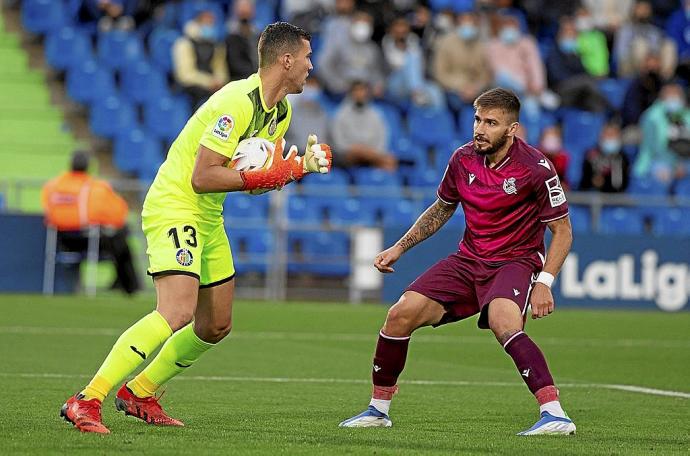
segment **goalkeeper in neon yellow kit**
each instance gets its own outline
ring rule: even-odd
[[[147,239],[150,266],[149,273],[154,279],[157,296],[157,309],[143,317],[120,336],[96,374],[86,387],[63,405],[61,415],[83,432],[110,433],[101,421],[101,404],[108,393],[162,346],[157,356],[133,380],[121,385],[115,399],[116,409],[155,425],[183,426],[183,422],[166,415],[154,393],[168,380],[192,366],[202,354],[230,333],[235,271],[222,217],[222,204],[227,192],[278,189],[310,172],[329,172],[331,164],[331,151],[326,144],[318,144],[315,135],[308,137],[306,153],[299,156],[294,145],[285,156],[283,137],[290,123],[292,109],[285,95],[301,92],[312,68],[310,34],[288,23],[280,22],[268,26],[261,35],[259,42],[259,72],[246,79],[230,83],[213,95],[189,120],[172,146],[147,195],[142,212],[142,226]],[[240,172],[229,168],[228,163],[239,141],[255,136],[275,143],[267,166],[261,169]]]

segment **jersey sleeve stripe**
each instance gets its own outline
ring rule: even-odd
[[[558,216],[557,217],[546,220],[541,220],[542,223],[546,223],[560,219],[565,217],[569,215],[569,212],[566,212],[565,214]]]

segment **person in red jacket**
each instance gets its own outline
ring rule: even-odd
[[[566,174],[570,158],[569,153],[565,150],[563,145],[561,131],[559,127],[555,125],[547,127],[543,130],[538,148],[553,164],[562,186],[566,189],[570,188]]]
[[[138,279],[134,267],[130,250],[126,240],[127,236],[126,218],[128,213],[128,206],[125,200],[113,190],[106,181],[88,175],[89,156],[84,152],[78,151],[72,155],[71,169],[46,183],[42,190],[41,198],[47,225],[55,228],[58,233],[58,244],[63,249],[69,251],[86,251],[88,240],[84,230],[91,226],[96,225],[100,227],[100,251],[113,257],[117,273],[117,278],[114,286],[121,288],[130,295],[139,289]]]

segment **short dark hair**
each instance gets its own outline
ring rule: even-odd
[[[512,122],[517,122],[519,118],[521,104],[518,97],[511,91],[503,88],[495,88],[484,92],[476,98],[473,104],[475,110],[479,108],[494,109],[501,109],[512,116]]]
[[[84,172],[88,170],[89,164],[89,156],[87,152],[83,151],[75,151],[72,156],[71,161],[71,170],[75,172]]]
[[[268,25],[261,34],[258,45],[259,61],[259,67],[264,68],[275,63],[278,57],[284,53],[293,51],[300,46],[302,40],[311,41],[311,34],[303,29],[299,27],[286,22],[277,22]]]

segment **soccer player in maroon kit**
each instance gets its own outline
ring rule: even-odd
[[[382,273],[394,273],[393,265],[403,253],[435,233],[447,222],[461,203],[467,224],[458,251],[439,261],[415,280],[389,310],[378,340],[373,365],[373,394],[368,410],[339,424],[343,427],[390,427],[392,423],[388,415],[391,400],[398,388],[396,384],[405,364],[410,336],[416,329],[428,325],[437,326],[467,318],[479,313],[478,327],[491,330],[498,341],[513,360],[520,374],[540,405],[541,418],[535,425],[517,435],[556,434],[574,434],[576,427],[560,406],[558,392],[542,352],[524,331],[527,306],[531,305],[532,319],[545,317],[554,311],[554,302],[550,287],[570,250],[572,236],[566,199],[552,163],[540,152],[514,135],[518,126],[520,101],[512,92],[497,87],[482,94],[474,102],[475,111],[473,141],[456,150],[452,156],[437,192],[437,199],[418,219],[403,237],[391,247],[375,256],[374,266]],[[547,225],[553,234],[548,253],[544,255],[544,233]]]

